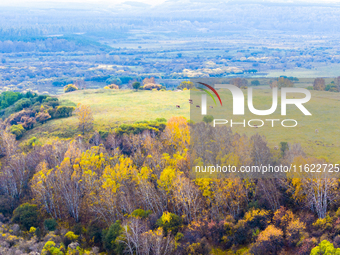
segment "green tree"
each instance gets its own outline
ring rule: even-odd
[[[12,125],[10,128],[10,132],[15,135],[17,140],[21,138],[25,132],[26,131],[21,124],[17,124],[19,125]]]
[[[177,233],[182,223],[182,219],[177,215],[169,212],[164,212],[162,216],[157,220],[156,224],[160,227],[162,227],[164,232],[165,236],[170,232],[175,236]]]
[[[55,219],[51,218],[52,219],[45,219],[44,224],[45,229],[47,229],[49,231],[54,231],[58,225],[58,224]]]
[[[138,90],[140,86],[140,82],[137,82],[137,81],[133,83],[132,86],[136,91]]]
[[[206,115],[203,117],[203,121],[208,124],[209,123],[211,123],[214,119],[215,118],[211,115]]]
[[[334,248],[334,245],[328,241],[327,240],[323,240],[320,244],[312,249],[310,255],[340,255],[340,248]]]
[[[38,227],[39,223],[39,217],[37,206],[32,204],[26,203],[24,203],[15,209],[13,213],[12,222],[15,223],[19,224],[24,230],[28,231],[32,226],[34,227]]]
[[[122,244],[116,242],[117,237],[121,234],[122,228],[121,223],[118,219],[113,225],[112,223],[108,230],[105,231],[104,229],[103,234],[103,243],[104,247],[109,254],[112,254],[119,253],[119,250],[122,250]]]
[[[254,86],[259,86],[260,84],[261,83],[257,80],[253,80],[252,82],[251,80],[251,85]]]

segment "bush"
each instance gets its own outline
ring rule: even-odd
[[[203,121],[208,124],[209,123],[211,123],[214,119],[215,118],[211,115],[206,115],[203,117]]]
[[[38,227],[39,223],[38,211],[37,206],[32,204],[26,203],[24,203],[15,209],[13,213],[12,222],[15,223],[19,224],[24,230],[28,231],[32,226],[34,227]]]
[[[211,254],[211,249],[208,245],[207,243],[204,239],[199,242],[195,243],[193,243],[187,246],[185,250],[186,254],[195,255],[206,255]]]
[[[119,86],[115,84],[110,84],[112,85],[109,85],[103,88],[110,89],[119,89]]]
[[[69,84],[64,87],[64,92],[66,93],[78,90],[78,88],[73,84]]]
[[[181,82],[179,86],[178,85],[177,89],[183,89],[181,90],[187,89],[191,89],[195,87],[193,82],[189,81],[185,81]]]
[[[315,229],[322,231],[331,230],[332,226],[332,219],[328,214],[325,218],[321,219],[317,219],[315,223],[312,224]]]
[[[65,238],[71,242],[76,241],[79,237],[79,235],[77,235],[72,231],[68,231],[64,236]]]
[[[270,212],[262,209],[252,209],[249,211],[245,213],[244,219],[247,223],[249,226],[249,227],[253,229],[258,228],[261,230],[265,229],[267,227],[270,216]]]
[[[54,231],[58,225],[58,224],[55,219],[51,218],[52,219],[45,219],[44,224],[45,229],[49,231]]]
[[[36,116],[36,121],[37,121],[43,124],[48,120],[52,118],[51,117],[49,113],[47,112],[39,112]]]
[[[60,246],[61,247],[56,247],[56,246],[55,242],[51,241],[47,241],[44,246],[42,250],[41,255],[63,255],[65,250],[65,248],[62,243]]]
[[[320,244],[312,249],[310,255],[333,255],[340,254],[340,248],[334,248],[334,245],[328,241],[327,240],[323,240]]]
[[[153,89],[158,90],[159,90],[163,87],[159,84],[150,83],[146,84],[143,86],[144,90],[155,90]]]
[[[168,121],[164,118],[156,118],[156,121],[159,122],[166,122]]]
[[[30,99],[26,98],[23,98],[21,99],[14,104],[14,107],[15,111],[20,111],[31,106],[32,102]]]
[[[283,234],[282,230],[279,229],[274,227],[273,225],[269,225],[265,230],[260,233],[257,240],[255,244],[251,246],[250,252],[255,255],[270,254],[278,254],[279,252],[282,248],[284,244]]]
[[[156,132],[154,133],[158,134],[164,130],[166,126],[166,123],[162,122],[150,121],[147,121],[143,122],[137,122],[133,124],[124,124],[115,129],[116,134],[121,136],[124,134],[140,134],[144,131],[147,130],[151,132]]]
[[[298,220],[291,221],[288,226],[287,231],[287,240],[289,244],[289,245],[294,246],[302,239],[305,229],[306,228],[304,223],[297,219]]]
[[[131,214],[131,216],[138,217],[142,219],[144,219],[148,217],[152,212],[153,211],[149,210],[146,211],[142,209],[138,209],[134,210]]]
[[[308,86],[307,89],[310,90],[314,90],[313,86]]]
[[[182,219],[178,216],[175,214],[168,212],[164,212],[162,216],[157,220],[156,224],[160,227],[162,227],[165,235],[167,235],[169,231],[175,236],[177,233],[182,223]]]
[[[12,125],[10,128],[10,132],[15,135],[17,140],[21,138],[25,132],[26,131],[21,124],[17,124],[19,125]]]
[[[109,133],[109,131],[103,130],[99,130],[99,134],[102,139],[106,139],[108,137]]]
[[[67,117],[72,115],[72,113],[75,109],[75,107],[71,106],[58,106],[56,109],[55,114],[54,112],[54,117],[57,118]]]

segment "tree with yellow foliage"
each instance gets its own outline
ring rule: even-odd
[[[92,112],[90,106],[78,104],[76,109],[75,112],[78,118],[79,122],[79,128],[84,136],[85,132],[91,131],[93,128],[93,124],[94,120]]]

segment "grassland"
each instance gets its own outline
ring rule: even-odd
[[[232,117],[232,99],[230,93],[219,91],[226,108],[221,109],[216,105],[212,111],[209,107],[208,113],[217,118],[233,119],[239,121],[253,119],[296,119],[299,125],[295,128],[284,128],[277,121],[275,129],[271,127],[269,122],[260,128],[240,127],[232,127],[233,131],[251,136],[257,132],[266,136],[269,146],[272,148],[284,140],[290,143],[300,143],[308,155],[317,156],[327,156],[332,163],[340,162],[340,112],[340,93],[312,91],[312,100],[305,105],[313,116],[305,116],[294,106],[287,106],[287,116],[281,116],[280,107],[280,101],[276,112],[269,117],[252,115],[245,106],[245,116]],[[95,119],[94,126],[96,130],[110,130],[124,123],[131,123],[142,120],[153,120],[160,117],[168,119],[172,116],[182,116],[195,121],[202,119],[199,108],[193,107],[190,117],[189,91],[176,92],[170,91],[136,91],[127,90],[117,91],[100,89],[78,91],[60,95],[59,99],[63,105],[74,105],[78,103],[90,105]],[[52,120],[43,125],[39,125],[25,134],[24,140],[34,136],[38,137],[42,142],[55,137],[68,138],[78,134],[76,115],[68,118]],[[272,103],[271,93],[270,89],[255,89],[254,94],[254,106],[258,109],[269,109]],[[201,103],[194,99],[194,106]],[[293,94],[289,96],[298,98],[300,96]],[[181,109],[176,109],[176,105],[180,105]],[[213,102],[209,103],[209,97],[207,102],[213,106]],[[314,129],[320,130],[317,134]]]
[[[340,107],[340,94],[336,93],[321,91],[311,91],[312,96],[310,101],[304,105],[312,115],[306,117],[295,105],[287,105],[287,116],[281,116],[281,100],[279,91],[278,105],[276,111],[269,116],[259,116],[252,114],[248,109],[246,102],[245,105],[245,116],[233,116],[232,109],[232,97],[229,91],[218,90],[222,99],[223,107],[217,105],[212,109],[208,108],[208,115],[213,115],[215,119],[225,119],[229,121],[228,125],[230,128],[230,121],[237,122],[242,122],[246,119],[246,128],[241,125],[233,125],[232,130],[241,134],[244,133],[249,136],[258,133],[266,137],[270,147],[279,146],[279,142],[300,143],[307,155],[314,156],[325,156],[333,163],[340,163],[340,115],[339,111]],[[272,97],[271,90],[267,89],[255,89],[253,95],[253,104],[256,109],[263,110],[271,108],[272,102]],[[248,127],[247,122],[252,119],[261,119],[265,123],[263,127],[256,128]],[[293,128],[283,127],[280,122],[285,119],[295,119],[299,124]],[[202,120],[200,109],[194,107],[191,112],[191,119],[195,122]],[[292,93],[288,95],[288,98],[300,98],[304,95]],[[279,119],[275,123],[274,127],[265,119]],[[194,101],[200,101],[200,96],[195,96],[193,92],[191,96]],[[208,97],[208,105],[214,106],[214,102]],[[245,101],[247,102],[247,91],[243,89],[245,96]],[[260,126],[261,122],[254,122],[250,124]],[[295,123],[287,122],[287,126]]]
[[[168,119],[172,116],[182,116],[189,118],[190,113],[188,99],[191,97],[189,91],[175,92],[169,91],[139,91],[137,92],[128,90],[117,91],[102,89],[96,90],[82,90],[60,95],[59,99],[62,105],[75,106],[79,103],[86,105],[90,105],[95,120],[94,127],[97,130],[110,130],[124,123],[131,123],[143,120],[154,120],[157,118],[164,118]],[[39,125],[25,135],[25,138],[35,136],[44,139],[55,137],[67,138],[79,133],[77,130],[77,120],[76,115],[68,118],[52,120],[43,125]],[[175,105],[180,105],[182,108],[177,109]]]

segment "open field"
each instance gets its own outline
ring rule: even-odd
[[[126,123],[131,123],[144,120],[154,120],[157,118],[164,118],[168,119],[172,116],[182,116],[189,118],[190,113],[188,100],[190,96],[189,91],[176,92],[168,91],[140,91],[136,92],[131,90],[127,90],[115,91],[102,89],[96,90],[83,90],[60,95],[59,98],[62,105],[75,106],[79,103],[86,105],[90,105],[92,110],[95,121],[94,126],[95,130],[109,130],[116,127],[121,124]],[[28,132],[25,137],[30,137],[33,135],[38,137],[47,138],[56,136],[61,137],[71,137],[78,133],[77,128],[77,120],[76,115],[68,118],[52,120],[43,125],[38,126]],[[176,105],[180,105],[181,109],[176,109]]]
[[[311,91],[311,100],[303,105],[313,116],[305,116],[295,105],[287,105],[287,116],[281,116],[281,91],[278,92],[278,105],[275,112],[268,116],[258,116],[251,113],[247,106],[247,90],[243,90],[245,97],[245,116],[233,116],[232,109],[232,97],[230,92],[225,90],[218,91],[222,100],[223,106],[217,105],[212,109],[208,108],[207,115],[213,115],[215,119],[226,119],[229,123],[227,124],[230,128],[231,119],[234,122],[241,122],[246,121],[246,128],[241,125],[234,125],[232,128],[233,132],[244,133],[249,136],[258,133],[265,136],[270,147],[279,146],[279,142],[300,143],[308,156],[326,156],[333,163],[340,162],[340,128],[340,116],[339,112],[340,106],[340,94],[336,93],[321,91]],[[253,104],[255,108],[261,110],[270,109],[272,104],[272,94],[270,89],[256,89],[253,93]],[[195,122],[201,121],[202,117],[200,109],[194,107],[191,110],[191,119]],[[297,121],[298,125],[292,128],[284,127],[280,124],[283,119],[293,119]],[[249,127],[247,122],[252,119],[259,119],[264,121],[264,126],[257,128]],[[194,101],[194,105],[200,102],[200,92],[195,96],[196,92],[192,92],[191,97]],[[289,93],[286,98],[300,98],[305,95],[294,93]],[[281,121],[275,121],[273,128],[271,121],[266,121],[266,119],[276,119]],[[208,105],[214,105],[212,99],[208,96]],[[261,122],[255,121],[250,124],[260,126]],[[294,122],[285,122],[285,125],[294,125]]]
[[[247,107],[245,107],[245,116],[232,116],[231,108],[231,93],[220,91],[222,100],[227,107],[219,110],[216,106],[211,114],[216,118],[232,119],[237,122],[253,119],[294,119],[298,121],[298,126],[294,128],[283,128],[279,122],[275,122],[275,128],[271,128],[271,122],[266,122],[262,128],[256,128],[233,126],[233,131],[251,136],[257,132],[267,137],[268,144],[272,148],[282,141],[293,143],[300,143],[308,155],[319,156],[327,156],[332,163],[340,161],[340,131],[339,127],[340,123],[340,93],[312,91],[312,99],[304,106],[311,112],[313,116],[305,116],[294,106],[287,106],[287,116],[281,116],[280,107],[280,97],[278,101],[278,107],[274,114],[267,116],[256,116],[250,113]],[[194,121],[202,120],[199,109],[192,109],[197,112],[190,117],[189,91],[176,92],[170,91],[140,91],[136,92],[129,90],[116,91],[99,89],[101,90],[86,90],[68,93],[58,96],[62,104],[74,106],[78,103],[90,105],[94,116],[96,130],[109,130],[121,124],[144,120],[153,120],[157,118],[164,118],[168,119],[172,116],[183,116]],[[25,134],[24,140],[33,136],[39,137],[43,141],[57,136],[63,138],[72,137],[78,133],[76,115],[69,118],[52,120],[43,125],[39,125]],[[254,107],[258,109],[269,109],[272,102],[270,89],[255,89],[254,94]],[[182,107],[176,110],[176,104]],[[194,101],[194,106],[201,103]],[[299,95],[289,95],[298,98]],[[317,134],[314,129],[320,130]]]

